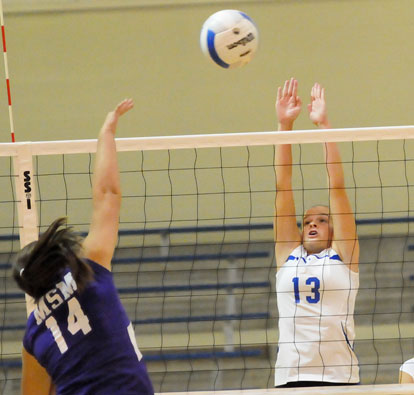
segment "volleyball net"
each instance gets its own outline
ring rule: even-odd
[[[123,196],[118,244],[113,261],[114,278],[123,303],[131,319],[156,392],[240,390],[273,388],[278,334],[278,314],[275,289],[275,261],[273,231],[275,193],[274,144],[293,144],[293,181],[298,225],[306,208],[328,202],[329,192],[321,142],[340,141],[347,191],[355,213],[361,248],[360,267],[360,285],[355,308],[356,339],[355,350],[359,360],[362,385],[383,385],[398,382],[398,370],[402,363],[414,356],[414,239],[412,233],[414,214],[414,126],[403,127],[347,129],[117,139]],[[25,299],[11,279],[10,260],[21,245],[36,239],[57,216],[67,216],[69,224],[82,234],[88,231],[91,212],[91,180],[96,140],[0,144],[0,235],[1,303],[0,346],[1,380],[3,393],[18,393],[21,370],[20,352],[26,319]]]

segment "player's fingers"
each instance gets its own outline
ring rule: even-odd
[[[316,85],[316,97],[320,98],[321,94],[321,88],[319,84],[317,82]]]
[[[134,104],[133,99],[126,99],[119,103],[115,111],[122,115],[126,112],[133,108]]]
[[[315,86],[316,85],[312,86],[311,91],[311,100],[312,102],[315,98]]]
[[[282,95],[282,88],[280,87],[278,87],[277,94],[277,100],[279,101],[281,99]]]
[[[293,77],[292,77],[289,82],[288,89],[288,95],[291,96],[292,96],[293,89],[294,85],[294,81]]]
[[[298,81],[295,79],[294,78],[293,83],[292,95],[295,97],[297,96],[298,85]]]
[[[290,80],[286,80],[284,84],[283,91],[283,96],[286,97],[288,93],[289,81]]]

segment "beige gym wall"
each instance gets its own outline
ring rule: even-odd
[[[5,22],[16,136],[17,141],[31,141],[95,138],[106,112],[122,98],[132,96],[137,108],[122,121],[118,137],[275,130],[274,99],[277,86],[292,75],[299,79],[301,96],[306,104],[313,81],[318,81],[326,87],[330,117],[334,127],[347,127],[412,124],[414,115],[413,95],[414,79],[413,72],[414,0],[311,0],[239,1],[121,1],[41,1],[5,1]],[[242,9],[254,19],[260,29],[260,49],[252,63],[239,70],[223,70],[212,64],[202,55],[199,46],[199,34],[202,23],[213,12],[227,8]],[[10,142],[5,83],[0,94],[0,142]],[[305,105],[295,128],[308,129],[313,127],[308,120]]]

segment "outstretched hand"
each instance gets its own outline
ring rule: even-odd
[[[311,102],[308,106],[309,115],[310,119],[314,124],[323,127],[328,128],[330,127],[327,115],[327,111],[325,97],[325,89],[320,86],[322,85],[315,83],[311,90]]]
[[[283,91],[281,87],[278,87],[276,105],[276,111],[279,123],[280,128],[283,130],[288,130],[292,129],[294,122],[298,116],[301,110],[302,102],[300,98],[297,94],[298,83],[296,79],[292,78],[290,80],[286,80],[284,84]]]
[[[133,108],[134,104],[133,99],[125,99],[116,106],[114,110],[108,113],[104,126],[104,128],[108,127],[114,134],[119,117],[121,116]]]
[[[118,115],[119,116],[121,116],[128,111],[133,108],[134,104],[133,99],[125,99],[116,106],[115,111]]]

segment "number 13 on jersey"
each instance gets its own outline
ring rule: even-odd
[[[306,285],[310,286],[310,292],[314,293],[313,294],[312,296],[306,296],[306,301],[309,303],[314,304],[319,302],[320,300],[320,295],[319,291],[320,285],[320,280],[316,277],[310,277],[306,279]],[[294,288],[295,300],[296,304],[301,302],[299,288],[299,277],[294,277],[292,280]]]

